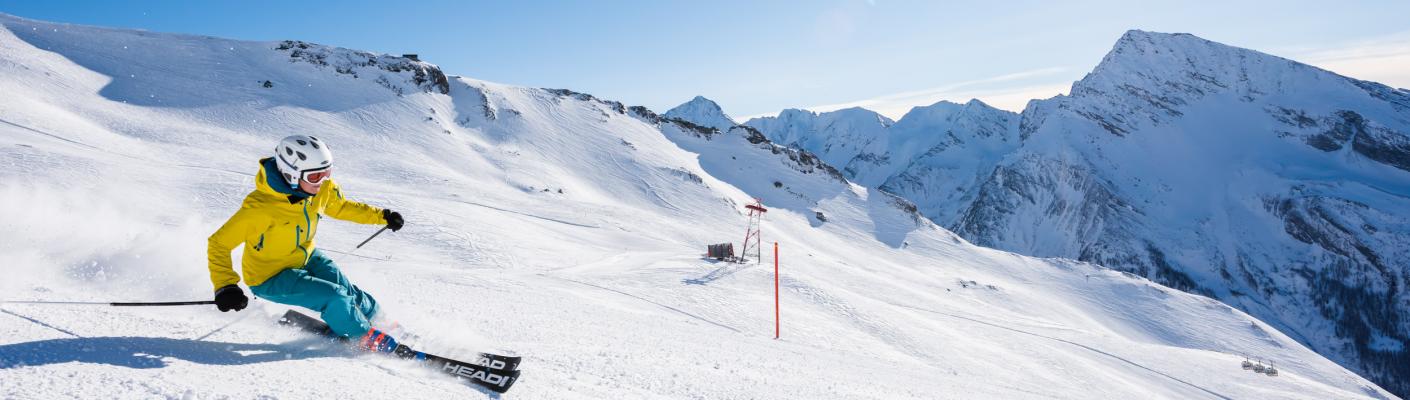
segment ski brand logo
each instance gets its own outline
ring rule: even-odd
[[[497,386],[504,386],[508,381],[508,377],[491,373],[469,366],[446,363],[443,368],[444,371],[459,376],[477,380]]]
[[[484,367],[492,369],[497,369],[502,370],[507,369],[507,363],[502,360],[493,360],[487,357],[477,357],[475,364]]]

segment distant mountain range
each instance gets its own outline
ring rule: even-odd
[[[1031,102],[1021,114],[997,109],[976,100],[914,108],[897,122],[860,107],[822,113],[792,109],[744,122],[775,142],[807,149],[857,183],[889,192],[913,202],[926,217],[975,243],[1029,255],[1075,258],[1146,276],[1170,286],[1215,297],[1268,321],[1331,359],[1361,373],[1401,396],[1410,395],[1410,164],[1410,91],[1350,78],[1287,59],[1189,36],[1132,30],[1126,33],[1093,71],[1072,86],[1070,94]],[[702,98],[667,113],[714,126],[729,118]]]

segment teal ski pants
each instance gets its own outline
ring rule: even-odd
[[[326,322],[335,334],[355,338],[365,334],[370,328],[369,319],[378,312],[378,304],[374,298],[351,283],[331,259],[316,248],[304,267],[286,269],[257,286],[250,287],[252,293],[260,298],[279,303],[304,307],[319,313],[322,320]]]

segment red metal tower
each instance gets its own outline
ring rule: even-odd
[[[755,255],[756,263],[761,262],[762,258],[762,252],[760,223],[763,215],[768,211],[762,204],[761,200],[756,198],[754,203],[744,206],[748,211],[748,215],[749,219],[746,234],[740,255],[741,262],[745,261],[748,254],[752,249]]]

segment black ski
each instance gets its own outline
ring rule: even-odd
[[[393,354],[399,358],[419,360],[425,363],[430,368],[458,378],[465,378],[477,385],[497,393],[502,393],[508,390],[521,374],[517,369],[522,358],[517,356],[508,356],[486,353],[479,353],[473,362],[462,361],[422,352],[400,343]],[[304,331],[327,337],[346,340],[333,334],[326,323],[318,319],[289,309],[279,321],[281,325],[292,326]]]
[[[295,327],[308,332],[332,338],[343,339],[333,334],[330,327],[321,320],[293,310],[288,310],[278,323],[282,325]],[[518,356],[507,356],[489,353],[478,353],[477,358],[477,364],[493,369],[508,370],[517,370],[522,358]]]
[[[398,357],[423,361],[430,368],[458,378],[464,378],[481,387],[497,393],[504,393],[516,382],[521,372],[517,370],[494,369],[482,364],[488,362],[488,359],[482,357],[477,363],[470,363],[438,356],[415,350],[405,345],[399,345],[394,354]]]

